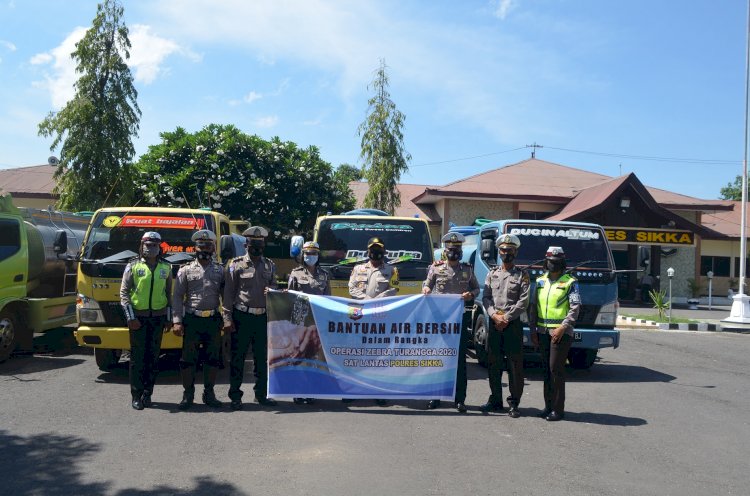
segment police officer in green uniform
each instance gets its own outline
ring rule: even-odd
[[[460,262],[462,255],[462,245],[465,239],[461,233],[447,233],[441,240],[444,246],[443,260],[436,261],[429,268],[426,279],[423,283],[422,292],[426,294],[459,294],[465,302],[470,302],[479,295],[480,291],[478,283],[471,266]],[[458,360],[455,399],[455,408],[463,414],[467,410],[465,404],[467,385],[466,362],[466,340],[472,312],[470,307],[463,312],[460,342],[458,353]],[[431,400],[428,404],[428,409],[434,409],[440,406],[440,400]]]
[[[328,272],[319,267],[319,245],[315,242],[310,241],[303,244],[302,251],[301,250],[303,263],[291,271],[288,281],[288,289],[308,294],[329,296],[331,292]],[[314,404],[314,398],[293,398],[294,404]]]
[[[394,296],[398,293],[399,277],[398,270],[393,266],[385,263],[386,248],[380,237],[373,237],[368,240],[367,246],[368,254],[368,262],[353,267],[348,286],[351,298],[363,300],[390,296]],[[383,399],[376,399],[376,405],[387,406],[387,401]]]
[[[170,264],[160,258],[161,252],[161,235],[156,232],[145,232],[142,237],[139,250],[139,257],[130,261],[124,271],[120,291],[121,305],[123,309],[129,331],[130,345],[130,359],[129,372],[132,401],[131,406],[138,411],[151,406],[153,390],[158,370],[158,359],[160,354],[162,335],[171,319],[171,309],[168,298],[171,293],[172,277]]]
[[[502,263],[492,268],[486,277],[482,302],[490,318],[490,326],[487,339],[488,363],[488,371],[491,394],[488,400],[481,408],[482,412],[503,411],[502,394],[502,377],[503,365],[507,364],[509,388],[510,393],[507,399],[510,417],[517,418],[521,415],[518,408],[523,393],[524,383],[523,358],[523,329],[520,317],[527,309],[530,283],[528,273],[514,265],[514,261],[521,244],[517,236],[510,234],[501,234],[496,242]]]
[[[550,246],[546,252],[545,265],[547,272],[536,280],[535,298],[531,305],[529,319],[532,343],[536,346],[541,346],[544,381],[544,393],[545,409],[540,415],[548,421],[558,421],[564,419],[565,389],[565,362],[573,340],[575,323],[581,306],[581,300],[576,278],[565,272],[566,265],[565,254],[561,247]]]
[[[196,259],[180,268],[175,281],[173,296],[173,332],[180,337],[184,335],[180,365],[184,393],[178,409],[186,410],[193,406],[195,387],[195,370],[199,361],[200,349],[202,347],[205,358],[203,366],[204,386],[203,403],[213,408],[219,408],[223,405],[215,396],[214,388],[218,368],[221,364],[221,336],[222,320],[220,310],[220,299],[224,284],[224,268],[214,261],[216,235],[210,230],[199,230],[193,234],[192,239],[196,248]]]
[[[230,407],[234,410],[241,410],[243,393],[241,387],[244,375],[244,364],[248,346],[253,345],[253,372],[255,377],[254,392],[256,401],[262,406],[276,406],[276,401],[267,397],[267,332],[266,293],[269,288],[277,288],[275,263],[263,255],[268,230],[259,226],[252,226],[242,233],[246,240],[245,246],[248,252],[243,256],[232,259],[227,265],[222,305],[225,331],[231,333],[230,385],[229,396],[231,400]]]

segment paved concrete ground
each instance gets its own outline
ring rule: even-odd
[[[285,401],[275,410],[212,411],[201,405],[186,413],[175,409],[182,393],[174,366],[159,375],[154,408],[139,412],[130,409],[125,363],[112,373],[99,373],[90,350],[56,344],[55,339],[47,339],[47,354],[14,358],[0,366],[0,493],[19,496],[208,494],[212,496],[237,495],[359,495],[382,494],[420,495],[714,495],[747,494],[747,447],[750,443],[749,335],[724,333],[649,331],[623,331],[619,350],[605,350],[591,371],[569,370],[567,421],[551,424],[534,416],[543,406],[539,368],[528,367],[520,420],[503,414],[484,416],[476,408],[488,397],[486,370],[469,359],[469,415],[457,415],[452,409],[424,410],[425,402],[403,401],[381,409],[368,400],[347,406],[337,401],[321,401],[312,406],[297,406]],[[227,379],[223,372],[217,391],[226,402]]]

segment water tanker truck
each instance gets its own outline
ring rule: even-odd
[[[77,254],[90,219],[89,215],[68,213],[30,208],[18,208],[14,206],[10,195],[2,195],[0,199],[0,362],[7,360],[15,350],[31,350],[34,334],[70,324],[75,322]]]

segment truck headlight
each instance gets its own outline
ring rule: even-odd
[[[77,320],[79,324],[102,323],[100,324],[106,323],[100,306],[97,301],[82,294],[77,294],[76,306]]]
[[[595,320],[595,325],[606,326],[614,326],[616,322],[617,314],[617,302],[610,302],[602,306]]]

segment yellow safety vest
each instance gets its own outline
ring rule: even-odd
[[[140,261],[132,265],[131,269],[134,282],[134,287],[132,291],[131,298],[133,308],[137,310],[160,310],[168,306],[168,297],[166,293],[166,282],[172,267],[167,262],[158,261],[153,274],[149,266],[144,262]]]
[[[564,274],[554,282],[549,282],[548,273],[546,273],[536,280],[537,309],[537,326],[547,328],[555,328],[561,325],[570,310],[569,293],[576,279],[568,274]]]

